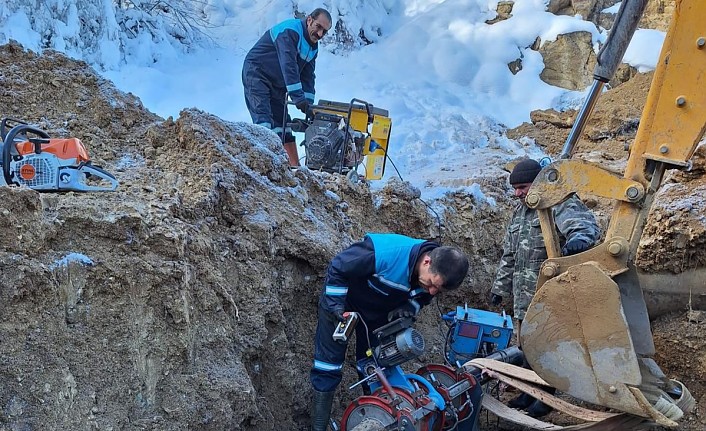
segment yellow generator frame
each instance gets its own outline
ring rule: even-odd
[[[383,177],[387,158],[387,153],[392,123],[387,110],[376,107],[369,103],[358,99],[352,99],[350,103],[321,100],[312,108],[316,112],[321,112],[343,116],[351,128],[366,135],[366,139],[363,152],[366,180],[378,180]]]

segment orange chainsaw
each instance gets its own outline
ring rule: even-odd
[[[0,185],[11,185],[24,186],[42,192],[53,192],[76,191],[80,192],[99,191],[115,191],[118,185],[117,178],[99,167],[92,164],[85,148],[78,138],[55,139],[42,130],[17,119],[5,118],[0,122],[0,136],[2,140],[2,170],[3,174],[0,178]],[[14,125],[10,129],[7,125]]]

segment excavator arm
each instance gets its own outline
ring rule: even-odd
[[[647,309],[637,273],[633,263],[648,213],[666,170],[688,168],[690,159],[703,136],[706,125],[706,31],[702,23],[706,12],[706,2],[702,0],[677,0],[674,15],[667,33],[635,139],[632,145],[624,174],[612,172],[599,165],[571,158],[573,147],[604,83],[610,79],[644,10],[647,0],[624,0],[612,32],[627,32],[627,36],[617,36],[619,48],[608,47],[600,53],[595,75],[596,82],[579,114],[559,160],[544,168],[534,182],[526,198],[527,205],[538,210],[549,259],[542,266],[536,293],[521,327],[520,337],[527,360],[540,377],[560,390],[582,400],[651,419],[664,426],[676,426],[683,413],[691,408],[688,391],[678,382],[667,379],[653,359],[655,351]],[[561,258],[558,237],[552,218],[551,207],[567,199],[573,193],[598,196],[614,200],[615,205],[603,243],[585,252]]]

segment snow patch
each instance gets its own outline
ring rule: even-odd
[[[87,256],[83,254],[76,252],[72,252],[57,260],[50,265],[50,269],[55,269],[61,267],[67,267],[71,263],[76,263],[80,264],[84,266],[94,266],[95,264],[93,260]]]

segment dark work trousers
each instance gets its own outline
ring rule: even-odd
[[[257,67],[246,62],[243,67],[242,76],[246,105],[254,124],[262,125],[271,129],[281,137],[283,128],[291,121],[291,117],[286,112],[286,90],[282,88],[278,88],[272,87],[270,83]],[[291,130],[287,130],[283,142],[294,142],[294,137],[291,132]]]

